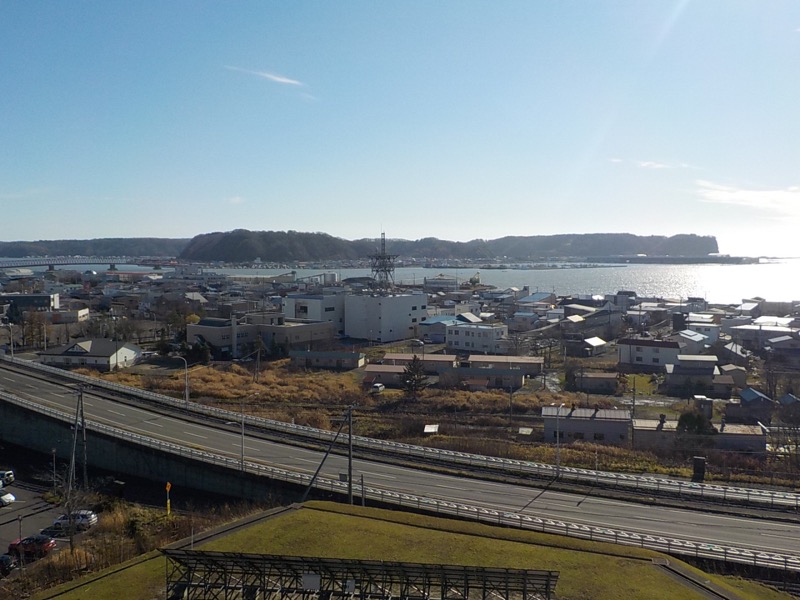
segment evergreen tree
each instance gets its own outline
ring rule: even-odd
[[[403,375],[404,390],[416,401],[419,395],[428,385],[428,378],[425,373],[423,361],[415,354],[410,363],[405,368]]]

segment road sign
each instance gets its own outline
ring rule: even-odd
[[[167,482],[166,485],[166,491],[168,492],[170,491],[172,486],[171,487],[171,482]]]

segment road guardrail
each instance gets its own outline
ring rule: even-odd
[[[353,446],[357,450],[408,458],[417,463],[430,462],[489,472],[512,474],[518,477],[529,477],[543,479],[556,479],[600,487],[622,489],[640,493],[736,504],[764,508],[800,511],[800,494],[784,491],[704,483],[697,483],[663,477],[646,476],[570,467],[445,450],[353,435]],[[153,403],[227,422],[241,419],[240,415],[227,410],[190,403],[160,394],[74,373],[46,365],[15,359],[15,364],[128,396],[134,396]],[[260,429],[328,445],[335,442],[343,449],[347,444],[347,436],[340,436],[337,440],[335,432],[245,415],[245,426],[252,429]]]
[[[361,486],[353,482],[354,493],[368,500],[443,516],[451,516],[485,523],[583,539],[639,547],[681,557],[701,558],[790,571],[800,572],[800,555],[770,552],[753,549],[644,533],[627,530],[594,526],[583,523],[538,517],[514,512],[494,510],[490,508],[387,490],[371,486]],[[87,429],[166,453],[240,471],[243,465],[240,459],[227,457],[170,442],[163,441],[87,420]],[[312,483],[312,476],[246,461],[244,465],[245,472],[305,487]],[[0,399],[71,424],[74,416],[0,391]],[[314,487],[320,490],[347,496],[349,484],[338,480],[316,477]]]

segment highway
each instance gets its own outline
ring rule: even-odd
[[[535,517],[567,521],[591,526],[625,530],[652,536],[668,536],[706,544],[717,544],[800,556],[800,525],[775,521],[703,513],[698,511],[645,505],[611,499],[549,491],[517,485],[459,477],[355,458],[353,466],[354,482],[359,483],[362,475],[367,487],[375,488]],[[242,438],[238,423],[239,414],[231,413],[230,424],[214,426],[185,420],[176,414],[161,414],[141,405],[135,406],[122,403],[93,388],[83,395],[86,420],[111,426],[144,436],[204,450],[238,460],[242,450]],[[76,404],[75,386],[12,370],[0,363],[0,390],[69,413],[74,413]],[[244,439],[245,461],[311,475],[316,471],[324,452],[282,444],[259,438],[248,432]],[[320,475],[335,480],[348,469],[346,457],[330,454]]]

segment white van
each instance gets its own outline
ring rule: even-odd
[[[370,392],[372,394],[378,394],[382,393],[385,389],[385,385],[381,383],[376,383],[372,385]]]

